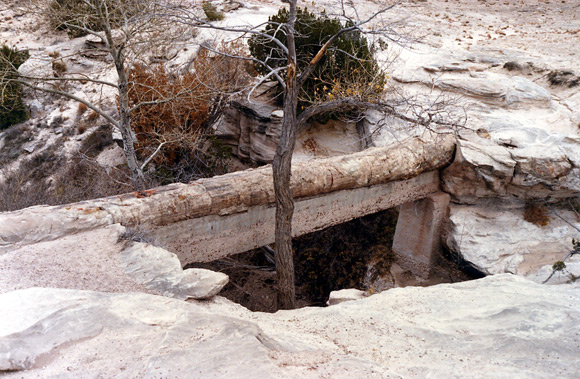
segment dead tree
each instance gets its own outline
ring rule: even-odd
[[[124,152],[132,184],[137,189],[143,189],[145,185],[143,170],[153,157],[144,157],[140,164],[135,148],[135,137],[132,125],[132,114],[140,108],[155,103],[172,102],[175,96],[149,102],[131,103],[129,95],[131,86],[130,75],[136,64],[143,62],[145,57],[151,58],[152,52],[178,43],[181,39],[180,30],[170,26],[169,21],[156,16],[156,2],[152,0],[141,1],[133,0],[124,1],[102,0],[30,0],[23,3],[27,11],[38,13],[39,21],[47,20],[53,28],[66,30],[70,37],[92,36],[92,42],[95,46],[94,51],[113,67],[116,74],[116,81],[101,77],[102,72],[67,72],[66,61],[74,57],[54,52],[50,54],[51,60],[35,55],[29,59],[37,61],[29,65],[35,69],[11,78],[14,82],[32,89],[61,96],[83,104],[120,131],[122,137]],[[92,99],[85,95],[80,95],[78,89],[72,88],[80,83],[84,85],[88,82],[98,88],[97,93],[108,94],[109,98],[116,99],[116,114],[110,110],[114,106],[102,104],[99,99]],[[160,149],[166,141],[160,140]]]

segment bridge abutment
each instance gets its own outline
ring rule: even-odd
[[[448,216],[450,197],[448,193],[436,192],[422,199],[412,202],[408,202],[400,206],[399,214],[393,244],[393,250],[397,255],[399,265],[416,275],[423,278],[428,278],[441,249],[441,228],[443,223]]]

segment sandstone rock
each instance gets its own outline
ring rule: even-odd
[[[214,132],[228,143],[234,146],[236,155],[243,159],[250,159],[257,162],[261,162],[270,163],[273,159],[276,147],[280,134],[282,121],[278,111],[275,107],[263,102],[255,101],[251,103],[244,99],[231,102],[229,106],[225,109],[224,113],[213,126]]]
[[[554,214],[549,214],[550,220],[548,225],[540,226],[524,220],[523,204],[518,202],[500,202],[496,200],[479,201],[476,205],[463,205],[451,204],[450,209],[450,220],[447,234],[444,241],[449,249],[460,254],[467,261],[479,270],[487,274],[512,273],[531,277],[540,282],[546,279],[548,275],[538,274],[542,269],[545,274],[545,266],[549,266],[561,259],[572,249],[571,239],[577,238],[577,230]],[[580,222],[574,212],[558,207],[556,212],[580,229]],[[571,269],[575,270],[576,265],[570,265]],[[572,262],[580,260],[573,257]],[[573,271],[577,276],[580,272]]]
[[[133,243],[125,248],[126,241],[119,241],[126,232],[125,228],[117,224],[109,227],[69,235],[55,240],[17,248],[0,255],[0,293],[36,286],[115,292],[126,292],[137,291],[162,295],[183,300],[190,299],[207,299],[218,293],[228,281],[228,275],[201,269],[193,269],[183,270],[180,262],[176,255],[161,248],[144,243]]]
[[[99,154],[96,159],[97,163],[104,167],[105,170],[110,170],[110,168],[123,164],[127,161],[126,160],[123,149],[116,144],[113,144],[107,148],[100,153]]]
[[[234,153],[240,158],[262,163],[271,163],[273,159],[281,131],[283,111],[262,100],[254,100],[250,102],[244,99],[231,102],[217,122],[212,126],[216,134],[228,144],[234,147]],[[301,161],[320,156],[334,156],[356,152],[361,150],[358,133],[355,125],[337,121],[331,121],[325,124],[315,123],[305,130],[301,131],[297,137],[296,147],[293,159],[297,161]]]
[[[140,292],[153,293],[144,286],[139,284],[124,272],[120,255],[124,245],[118,242],[120,236],[125,230],[118,225],[111,225],[109,227],[70,234],[52,241],[47,241],[21,247],[13,246],[8,250],[0,253],[0,293],[31,287],[50,287],[109,292]]]
[[[36,377],[77,378],[88,374],[105,377],[160,377],[169,378],[198,377],[331,377],[338,378],[369,377],[467,377],[479,372],[491,377],[550,377],[573,378],[579,375],[580,359],[577,343],[580,338],[580,294],[578,285],[546,286],[505,274],[468,282],[422,288],[412,287],[394,289],[360,300],[350,301],[326,308],[309,308],[272,314],[252,313],[219,297],[203,302],[190,302],[139,293],[117,294],[44,288],[21,290],[0,295],[0,370],[27,370],[2,373],[7,378]]]
[[[565,268],[560,271],[556,271],[552,276],[553,268],[553,264],[540,267],[535,273],[527,276],[527,278],[538,283],[555,284],[571,283],[579,280],[580,274],[580,258],[574,256],[570,259],[565,261]]]
[[[229,12],[234,11],[244,6],[243,5],[241,2],[235,1],[229,1],[223,5],[223,12]]]
[[[51,64],[52,60],[47,56],[41,56],[34,59],[29,59],[24,62],[18,69],[19,74],[23,76],[36,77],[53,77],[52,65]]]
[[[572,135],[552,133],[536,128],[503,128],[489,131],[489,138],[482,138],[474,134],[465,134],[458,141],[458,153],[453,164],[445,170],[442,175],[444,190],[454,195],[455,200],[464,203],[474,203],[478,197],[501,197],[506,198],[514,195],[524,199],[537,198],[564,198],[571,197],[580,192],[580,182],[578,178],[580,174],[580,138]]]
[[[533,82],[525,78],[518,76],[513,76],[509,87],[505,93],[505,101],[508,106],[515,103],[526,102],[550,103],[552,97],[549,91]]]
[[[88,34],[85,38],[85,43],[87,48],[94,49],[102,49],[105,45],[105,33],[100,31],[97,35],[93,34]],[[114,41],[120,43],[126,39],[126,37],[121,30],[115,29],[112,32],[112,36]]]
[[[183,270],[180,262],[176,255],[164,249],[144,243],[134,243],[121,253],[122,264],[127,274],[139,283],[156,292],[166,296],[184,300],[189,299],[205,299],[215,296],[228,283],[229,277],[225,274],[203,269],[191,269]]]
[[[352,289],[346,289],[334,291],[330,292],[329,298],[326,305],[335,305],[344,302],[348,301],[357,300],[367,297],[369,295],[364,291],[359,290],[354,288]]]
[[[42,141],[34,140],[32,141],[30,141],[22,145],[22,149],[27,153],[31,154],[32,153],[36,150],[38,146],[42,144]]]
[[[113,375],[150,377],[155,375],[180,377],[192,375],[202,377],[228,372],[247,377],[253,375],[268,376],[268,369],[273,370],[276,366],[266,358],[268,351],[276,346],[255,324],[207,312],[200,307],[185,302],[140,294],[112,294],[50,289],[29,289],[4,295],[2,299],[2,325],[0,329],[0,370],[19,370],[35,368],[45,372],[46,359],[59,361],[66,357],[62,350],[72,346],[74,350],[67,354],[75,360],[81,358],[86,363],[76,362],[54,371],[48,368],[54,374],[73,377],[89,373],[107,376]],[[91,351],[91,359],[84,358],[78,349]],[[12,310],[8,312],[6,300],[12,302]],[[230,364],[232,356],[236,365]]]
[[[519,103],[533,104],[537,106],[549,106],[552,99],[550,92],[539,85],[523,77],[506,75],[499,73],[484,71],[487,66],[460,61],[455,58],[447,56],[435,55],[431,59],[440,59],[440,61],[429,65],[422,66],[422,71],[415,61],[408,67],[394,75],[395,80],[404,83],[420,83],[430,87],[433,86],[442,90],[457,92],[473,97],[485,103],[507,106],[513,106]],[[432,74],[438,75],[435,78]]]

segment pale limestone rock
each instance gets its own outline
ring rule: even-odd
[[[212,126],[218,136],[234,147],[234,154],[241,158],[263,163],[272,163],[281,131],[282,121],[284,115],[283,110],[279,109],[263,100],[254,100],[250,102],[244,99],[231,102],[217,122]],[[335,121],[331,121],[325,124],[315,123],[299,133],[293,158],[297,161],[301,161],[316,157],[334,156],[361,151],[360,140],[355,124]]]
[[[546,279],[549,274],[544,276],[540,272],[545,273],[545,266],[549,266],[565,257],[572,248],[572,239],[577,237],[577,230],[553,214],[549,214],[550,218],[549,225],[539,226],[524,220],[523,215],[523,204],[515,202],[483,201],[475,205],[450,204],[450,220],[444,242],[449,249],[457,253],[476,268],[486,274],[498,274],[507,272],[531,277],[540,282]],[[580,222],[572,211],[556,208],[558,213],[571,222],[575,227],[580,228]],[[573,273],[579,275],[574,264],[570,266]],[[579,257],[574,257],[571,262],[580,261]]]
[[[335,305],[343,302],[362,299],[368,296],[367,292],[356,289],[352,288],[353,289],[347,289],[332,291],[329,296],[327,303],[327,305]]]
[[[225,274],[203,269],[182,269],[181,263],[175,254],[159,247],[144,243],[133,243],[123,251],[120,255],[125,272],[138,283],[143,284],[151,290],[162,295],[183,300],[190,299],[205,299],[215,296],[229,282],[229,277]]]
[[[490,377],[548,377],[573,378],[580,374],[580,356],[577,344],[580,339],[580,294],[578,285],[544,286],[515,276],[503,274],[468,282],[439,285],[427,288],[410,287],[393,289],[361,300],[350,301],[326,308],[309,308],[272,314],[252,313],[219,297],[203,302],[190,302],[139,293],[118,294],[43,288],[33,288],[0,295],[0,369],[23,370],[3,373],[5,378],[52,377],[75,378],[90,375],[105,377],[157,377],[172,378],[195,377],[279,378],[286,377],[380,378],[391,377],[469,377],[478,372]]]
[[[474,203],[479,198],[503,197],[508,198],[514,195],[521,198],[568,198],[580,193],[580,138],[573,135],[554,133],[531,127],[511,128],[507,127],[485,132],[490,138],[483,138],[474,133],[470,134],[466,133],[458,141],[458,153],[453,164],[443,171],[443,189],[454,196],[455,201],[463,203]]]

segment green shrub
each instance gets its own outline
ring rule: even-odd
[[[209,21],[219,21],[223,20],[225,16],[224,16],[223,12],[218,11],[216,7],[210,2],[206,1],[202,4],[202,8],[205,14]]]
[[[360,31],[354,31],[341,35],[327,52],[310,77],[301,88],[299,110],[308,105],[314,103],[346,96],[357,96],[362,98],[375,97],[383,93],[386,77],[374,58],[374,49]],[[307,66],[323,45],[334,35],[346,26],[342,24],[340,20],[331,18],[323,14],[318,17],[307,10],[298,9],[295,27],[296,33],[295,41],[297,57],[297,66],[298,70]],[[273,68],[283,67],[287,64],[286,56],[278,46],[263,35],[255,35],[249,39],[250,52],[256,58],[266,62]],[[287,41],[283,30],[279,30],[277,25],[287,22],[289,15],[288,10],[282,9],[275,15],[270,17],[269,22],[263,33],[278,38],[284,45]],[[269,70],[260,64],[255,68],[262,74],[267,74]],[[282,88],[278,86],[280,93]]]
[[[4,129],[12,125],[25,121],[29,116],[22,100],[22,86],[13,80],[17,78],[17,68],[28,59],[29,55],[27,50],[22,51],[3,45],[0,51],[0,130]]]

